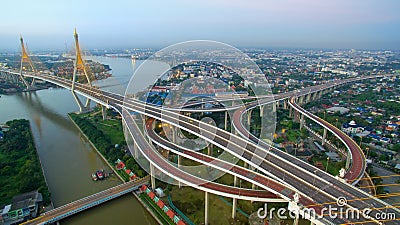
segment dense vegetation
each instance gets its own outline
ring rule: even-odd
[[[146,173],[136,162],[134,158],[126,153],[125,149],[127,148],[126,143],[123,137],[122,125],[120,120],[111,120],[103,121],[99,119],[100,115],[93,116],[88,114],[77,114],[71,113],[70,116],[80,128],[82,131],[96,147],[105,158],[109,161],[111,165],[115,165],[115,160],[120,159],[124,161],[127,168],[132,170],[136,175],[140,177],[145,177]],[[127,181],[128,177],[124,172],[120,173]]]
[[[28,120],[21,119],[6,122],[10,127],[9,131],[5,132],[3,141],[0,141],[0,204],[10,204],[13,196],[23,193],[38,190],[43,196],[45,205],[50,204],[50,193],[47,187],[42,171],[39,159],[35,147]]]

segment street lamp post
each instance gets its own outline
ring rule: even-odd
[[[326,171],[327,173],[328,167],[328,166],[330,158],[328,156],[327,158]]]

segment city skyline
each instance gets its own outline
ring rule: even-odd
[[[332,1],[301,0],[269,1],[253,0],[244,2],[236,0],[189,2],[178,0],[165,2],[161,1],[154,3],[115,1],[113,5],[106,1],[86,2],[71,1],[67,2],[56,2],[45,0],[39,4],[28,1],[3,3],[4,10],[0,16],[1,20],[7,22],[0,24],[0,50],[14,51],[18,50],[18,37],[22,33],[31,50],[62,49],[72,48],[73,40],[72,36],[73,28],[77,28],[80,35],[82,44],[85,49],[106,48],[127,48],[144,47],[161,48],[178,42],[196,39],[206,39],[224,42],[239,47],[288,48],[381,49],[400,49],[400,31],[397,27],[400,23],[400,15],[395,11],[400,7],[400,2],[392,0],[379,1],[373,0],[364,1],[358,0],[349,2],[344,0]]]

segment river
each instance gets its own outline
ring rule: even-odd
[[[90,145],[82,136],[79,131],[67,117],[67,113],[77,111],[78,108],[71,94],[67,89],[54,88],[30,93],[18,93],[10,95],[3,95],[0,99],[0,124],[13,119],[24,118],[30,120],[34,138],[43,169],[52,195],[51,199],[56,207],[95,193],[121,183],[115,176],[103,181],[95,182],[90,179],[91,173],[100,168],[107,169],[107,165],[101,159]],[[89,224],[104,225],[123,225],[130,224],[134,225],[157,224],[151,216],[133,195],[126,195],[61,221],[61,225],[85,225]],[[113,77],[101,82],[104,87],[123,94],[124,87],[116,86],[117,83],[122,83],[125,87],[133,70],[129,59],[115,59],[100,57],[99,61],[108,64],[113,70]]]

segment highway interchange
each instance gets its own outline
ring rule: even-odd
[[[362,209],[367,207],[375,209],[370,214],[372,218],[348,219],[331,218],[324,216],[321,223],[332,224],[367,222],[379,223],[375,218],[376,214],[385,211],[400,215],[399,210],[391,207],[382,201],[371,196],[357,188],[330,175],[308,164],[255,139],[238,126],[242,119],[242,114],[247,110],[263,104],[271,103],[271,99],[259,100],[255,103],[250,103],[236,111],[238,113],[233,122],[240,134],[249,139],[235,135],[213,126],[180,114],[180,113],[150,105],[135,99],[128,98],[80,84],[76,84],[75,91],[103,105],[128,114],[135,112],[170,124],[185,130],[200,137],[230,153],[256,168],[258,172],[262,173],[263,179],[274,179],[278,185],[266,189],[288,201],[293,199],[294,192],[300,193],[299,203],[301,207],[314,208],[318,213],[323,208],[336,203],[338,197],[344,197],[349,200],[343,208],[353,208]],[[142,154],[156,167],[170,176],[187,184],[202,189],[202,187],[197,187],[198,182],[205,184],[203,180],[197,180],[169,163],[153,149],[142,135],[138,134],[133,121],[126,121],[128,117],[124,116],[124,120],[131,134],[137,143]],[[365,167],[364,156],[351,141],[342,136],[338,130],[325,124],[330,130],[337,134],[348,146],[353,159],[352,165],[346,174],[346,178],[352,181],[362,178]],[[317,87],[312,87],[289,93],[284,93],[277,96],[274,101],[291,98],[290,103],[294,109],[314,120],[318,123],[325,123],[320,119],[314,117],[303,110],[294,102],[296,98],[344,83],[361,80],[354,78],[346,81],[336,81]],[[50,75],[25,75],[48,81],[68,89],[72,86],[71,81]],[[246,193],[252,190],[247,190],[227,196],[238,198],[245,198]],[[209,187],[217,192],[225,192],[224,187],[216,186]],[[385,224],[399,224],[399,221],[386,221]],[[288,191],[283,191],[277,187],[282,186],[283,184]],[[237,168],[233,167],[238,175],[242,176]],[[203,161],[210,160],[203,157]],[[193,153],[190,157],[196,157]],[[262,191],[256,191],[261,195]],[[261,157],[258,153],[263,153]],[[257,182],[259,187],[261,182]]]

